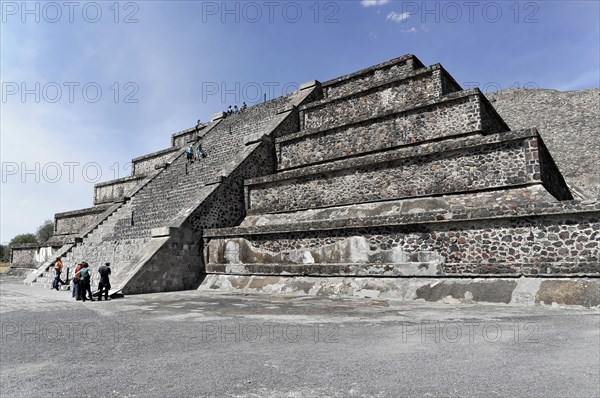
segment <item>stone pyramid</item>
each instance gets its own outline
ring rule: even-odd
[[[464,90],[439,63],[426,68],[414,55],[407,55],[324,83],[314,81],[303,84],[298,91],[227,117],[218,113],[209,124],[174,134],[171,148],[133,160],[133,176],[96,185],[94,208],[56,215],[57,231],[54,239],[64,245],[56,252],[67,257],[67,263],[84,259],[98,267],[106,258],[115,265],[113,291],[141,293],[195,288],[278,293],[383,296],[431,300],[445,298],[511,303],[516,301],[600,305],[597,279],[600,269],[600,204],[575,200],[536,128],[512,131],[478,89]],[[210,156],[190,164],[185,158],[185,147],[201,140]],[[52,264],[45,263],[26,280],[31,284]]]

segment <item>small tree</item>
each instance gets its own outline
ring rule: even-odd
[[[35,235],[30,233],[25,233],[27,234],[21,234],[17,235],[10,241],[9,245],[11,246],[19,244],[32,243],[38,243],[38,241]]]
[[[46,220],[40,227],[39,226],[36,233],[37,239],[40,243],[43,243],[49,240],[52,236],[54,232],[54,222],[50,220]]]
[[[9,260],[10,250],[8,246],[0,244],[0,262],[6,262]]]

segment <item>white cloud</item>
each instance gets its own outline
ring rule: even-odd
[[[379,6],[384,5],[390,2],[390,0],[362,0],[361,3],[362,6],[365,7]]]
[[[397,23],[405,22],[409,17],[411,15],[407,12],[401,13],[399,13],[392,11],[387,15],[386,20],[390,20]]]
[[[402,30],[402,32],[407,33],[414,33],[416,32],[416,28],[414,27],[411,28],[407,30]]]

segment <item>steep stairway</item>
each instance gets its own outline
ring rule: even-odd
[[[167,289],[180,289],[197,282],[203,270],[201,259],[201,229],[208,227],[221,227],[238,225],[245,215],[243,200],[243,179],[275,171],[275,165],[271,143],[268,137],[277,131],[281,134],[297,129],[297,119],[292,112],[294,104],[300,104],[313,90],[309,89],[290,96],[283,97],[250,107],[244,111],[224,118],[219,116],[207,127],[202,130],[196,140],[191,142],[195,150],[199,141],[209,156],[189,162],[186,158],[185,152],[186,146],[182,147],[131,196],[98,225],[79,239],[62,254],[70,265],[84,260],[92,266],[92,285],[97,285],[97,268],[107,261],[111,263],[113,292],[123,291],[128,285],[131,280],[155,272],[161,272]],[[179,258],[189,272],[177,272],[166,264],[155,266],[150,264],[156,256],[173,254],[174,247],[182,251],[171,258]],[[187,241],[179,245],[170,234],[181,233],[185,234]],[[150,284],[140,282],[136,291],[158,289]]]

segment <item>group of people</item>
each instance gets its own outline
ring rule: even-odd
[[[84,261],[77,264],[74,274],[71,280],[71,287],[72,297],[85,302],[88,298],[89,294],[89,301],[94,301],[91,289],[91,271],[88,263]],[[98,271],[100,278],[98,288],[98,301],[102,301],[102,296],[104,295],[105,300],[109,300],[108,294],[111,287],[110,280],[111,271],[109,262],[105,262],[103,266],[99,267]],[[52,289],[59,290],[59,284],[65,285],[66,283],[61,278],[61,276],[63,265],[61,258],[57,256],[55,263],[55,278],[52,284]]]
[[[226,112],[227,116],[229,116],[233,114],[237,114],[239,112],[243,112],[247,109],[247,105],[244,101],[242,105],[239,109],[237,105],[235,105],[232,109],[232,106],[230,104]]]
[[[196,160],[200,160],[201,158],[205,158],[208,156],[207,152],[203,149],[202,144],[203,143],[199,142],[196,147],[196,151],[194,151],[193,145],[190,144],[186,151],[187,163],[193,163],[195,159]]]

